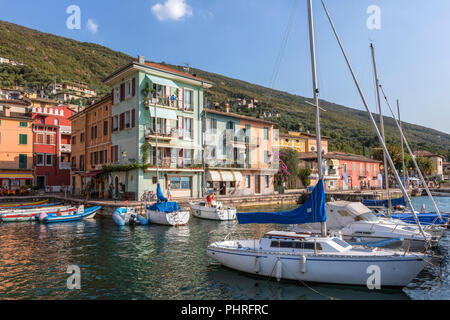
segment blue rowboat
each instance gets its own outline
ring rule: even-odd
[[[417,213],[418,218],[421,224],[424,225],[445,225],[449,223],[449,214],[447,213],[441,213],[442,221],[437,214],[438,213]],[[404,213],[400,214],[392,214],[392,218],[400,220],[410,224],[416,224],[414,217],[412,213]]]
[[[75,212],[67,214],[62,213],[54,214],[43,214],[39,215],[39,221],[46,224],[53,223],[68,222],[77,221],[85,219],[93,219],[97,211],[101,209],[101,206],[95,206],[84,210],[84,206],[80,206]]]
[[[144,225],[148,225],[148,220],[137,213],[135,209],[123,207],[119,208],[117,208],[114,212],[112,217],[115,223],[120,226],[128,225],[132,226],[136,224]]]

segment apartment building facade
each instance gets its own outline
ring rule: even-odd
[[[147,62],[140,56],[138,61],[130,63],[106,78],[103,82],[112,87],[112,115],[113,131],[112,136],[113,164],[129,166],[135,164],[140,165],[140,167],[125,171],[117,170],[112,172],[115,190],[122,188],[129,198],[139,199],[144,191],[155,190],[159,182],[164,193],[170,185],[173,198],[201,196],[203,172],[202,159],[202,143],[201,116],[203,109],[203,99],[204,89],[212,87],[212,83],[198,77],[161,65]]]
[[[55,107],[32,107],[33,126],[34,160],[34,185],[40,189],[44,189],[48,192],[59,192],[70,186],[70,173],[71,143],[71,121],[68,119],[73,115],[74,111],[67,106],[59,106]]]
[[[208,190],[214,191],[219,195],[237,195],[274,194],[274,176],[278,170],[277,151],[273,143],[275,135],[273,123],[261,119],[230,113],[228,107],[225,112],[209,109],[204,109],[204,118],[206,183]]]
[[[100,198],[110,198],[113,196],[109,191],[109,185],[113,182],[110,176],[103,171],[103,167],[111,164],[115,152],[111,146],[111,138],[113,129],[112,124],[112,96],[108,95],[96,103],[71,117],[72,125],[71,148],[72,146],[71,171],[71,190],[74,195],[80,195],[89,188],[90,194]]]

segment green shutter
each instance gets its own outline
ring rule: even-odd
[[[27,143],[27,135],[23,134],[20,134],[19,137],[19,144],[24,145],[28,144]]]
[[[26,169],[27,167],[27,155],[20,154],[19,157],[19,168],[22,169]]]
[[[26,122],[20,122],[20,127],[28,127],[28,123]]]

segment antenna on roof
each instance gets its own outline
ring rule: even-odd
[[[184,63],[185,67],[183,67],[186,73],[190,73],[190,64],[187,62]]]

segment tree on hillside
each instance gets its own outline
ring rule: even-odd
[[[388,144],[387,147],[389,153],[391,157],[395,167],[398,172],[401,173],[403,169],[401,145],[396,145]],[[376,160],[383,161],[384,155],[383,156],[384,153],[382,148],[375,148],[373,151],[373,158]],[[405,152],[404,151],[405,167],[407,170],[412,169],[414,166],[412,162],[411,157]],[[391,167],[389,170],[392,173]]]

